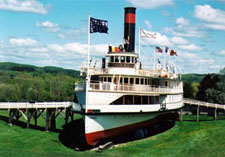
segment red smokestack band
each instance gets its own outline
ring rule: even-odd
[[[131,23],[135,24],[135,14],[131,13],[127,13],[125,16],[125,23]]]

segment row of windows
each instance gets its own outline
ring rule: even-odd
[[[125,95],[127,96],[123,96],[112,102],[111,104],[115,105],[128,104],[136,104],[134,105],[141,104],[157,104],[162,103],[165,98],[166,97],[160,96],[162,97],[158,96],[137,96]]]
[[[136,62],[136,58],[132,56],[110,56],[110,62],[113,63],[135,63]]]
[[[128,77],[120,77],[122,78],[115,77],[113,81],[115,83],[119,83],[120,81],[120,84],[134,84],[149,85],[159,85],[159,79],[155,79],[143,78],[138,78],[140,77],[135,78],[131,77],[132,78]],[[101,77],[101,82],[112,82],[112,77]],[[165,81],[165,85],[163,86],[167,86],[167,81]]]

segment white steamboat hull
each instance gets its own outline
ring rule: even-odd
[[[113,114],[111,115],[107,114],[87,115],[84,116],[85,124],[85,134],[88,146],[89,145],[94,146],[100,143],[101,141],[119,136],[126,133],[130,131],[137,130],[135,129],[146,127],[152,124],[161,119],[174,119],[178,118],[175,116],[178,115],[173,113],[173,114],[166,112],[156,112],[152,113],[139,113],[135,114],[131,113],[132,114]]]

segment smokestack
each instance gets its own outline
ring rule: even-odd
[[[134,54],[135,48],[135,14],[136,8],[132,7],[128,7],[124,8],[125,10],[125,16],[124,20],[125,18],[124,27],[124,47],[126,52],[133,52]]]

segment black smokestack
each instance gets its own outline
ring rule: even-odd
[[[125,16],[124,20],[125,18],[124,31],[124,41],[125,39],[124,47],[126,52],[133,52],[134,54],[135,48],[135,14],[136,8],[132,7],[128,7],[124,8],[125,10]]]

